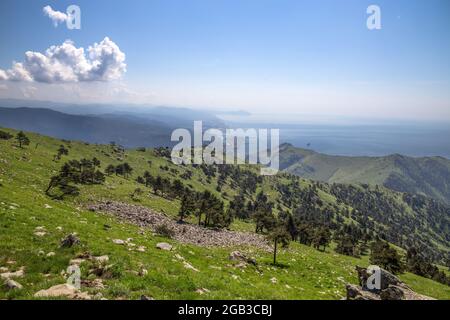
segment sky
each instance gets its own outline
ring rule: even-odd
[[[13,98],[73,102],[130,103],[189,107],[214,110],[244,110],[254,113],[360,117],[375,118],[450,121],[450,2],[446,0],[389,1],[373,0],[185,0],[79,1],[1,0],[0,5],[0,98]],[[68,29],[64,20],[67,6],[77,4],[81,11],[81,29]],[[379,6],[381,13],[381,30],[367,29],[367,7],[373,4]]]

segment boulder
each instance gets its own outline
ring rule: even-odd
[[[390,285],[389,287],[385,289],[380,292],[380,296],[381,300],[402,300],[406,297],[405,296],[403,289],[399,287],[394,285]]]
[[[363,290],[361,287],[351,284],[347,284],[346,287],[347,296],[347,300],[381,300],[378,296],[368,291]]]
[[[394,275],[384,269],[380,269],[380,288],[371,290],[367,286],[367,281],[371,274],[364,268],[356,266],[356,271],[357,269],[360,284],[359,286],[351,284],[346,284],[347,300],[435,300],[432,298],[421,295],[416,293],[398,278]]]
[[[379,292],[379,290],[383,290],[388,288],[391,284],[392,285],[396,286],[401,284],[403,283],[399,280],[399,278],[387,271],[381,268],[380,269],[381,279],[380,284],[381,288],[378,290],[369,290],[367,287],[367,281],[371,274],[368,272],[366,268],[361,268],[363,267],[356,266],[356,269],[358,274],[359,282],[360,286],[361,286],[366,290],[374,292]]]

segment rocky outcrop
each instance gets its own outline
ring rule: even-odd
[[[399,279],[399,278],[385,270],[380,268],[380,284],[379,288],[369,289],[368,285],[368,281],[371,274],[366,268],[355,266],[358,273],[359,285],[347,284],[346,286],[347,300],[434,300],[433,298],[419,294],[415,292]]]
[[[242,245],[248,245],[257,247],[265,250],[270,251],[271,249],[264,236],[253,233],[239,232],[224,230],[214,230],[191,224],[181,224],[169,217],[145,207],[118,202],[110,201],[105,201],[94,205],[90,205],[88,209],[95,212],[100,211],[105,212],[132,223],[141,227],[147,227],[155,231],[158,226],[164,225],[173,230],[174,235],[171,237],[179,242],[203,246],[209,246],[230,247]]]

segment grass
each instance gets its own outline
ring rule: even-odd
[[[86,250],[95,255],[108,255],[113,272],[110,278],[104,279],[105,289],[83,289],[93,294],[100,292],[107,299],[137,299],[143,294],[158,299],[341,299],[345,294],[345,282],[356,283],[355,265],[368,265],[367,256],[359,259],[336,254],[329,247],[325,253],[296,243],[278,254],[279,266],[272,265],[272,254],[251,247],[211,248],[183,244],[154,234],[150,231],[118,220],[108,215],[85,210],[83,205],[101,199],[111,199],[136,203],[175,217],[179,208],[179,201],[165,199],[148,193],[135,202],[128,196],[138,186],[133,180],[109,176],[104,186],[83,186],[79,197],[62,201],[55,201],[47,197],[43,192],[51,175],[57,172],[64,160],[95,156],[102,161],[102,168],[111,163],[119,163],[109,146],[88,145],[78,142],[70,143],[70,154],[58,163],[51,160],[62,141],[34,134],[29,134],[31,145],[23,149],[14,146],[14,141],[0,140],[0,267],[8,267],[11,272],[25,266],[25,277],[16,279],[24,289],[7,291],[4,287],[0,287],[0,299],[32,299],[35,292],[66,281],[61,272],[67,269],[70,260]],[[160,170],[159,165],[165,165],[183,172],[186,168],[176,166],[154,155],[152,151],[127,151],[123,157],[135,170],[134,177],[148,169],[152,174],[171,175]],[[449,287],[412,274],[405,274],[400,277],[409,285],[420,293],[440,299],[450,299]],[[232,250],[240,250],[258,260],[258,267],[236,268],[228,256]],[[81,245],[66,249],[59,248],[60,239],[75,231],[81,239]],[[192,180],[188,181],[197,191],[206,188],[199,180],[207,180],[199,170],[195,170]],[[131,247],[114,244],[112,239],[129,239],[137,246],[146,246],[146,252],[138,252]],[[249,222],[235,221],[230,229],[253,232],[254,224]],[[171,251],[163,251],[156,248],[157,242],[170,242],[175,248]],[[89,279],[88,271],[92,266],[90,262],[81,264],[82,278]],[[177,256],[181,256],[200,272],[186,269]],[[36,227],[44,227],[47,232],[43,237],[35,235]],[[149,272],[142,277],[137,274],[142,268]],[[230,188],[226,192],[232,197],[234,191]],[[196,291],[203,288],[208,290],[201,294]],[[55,252],[54,256],[46,256],[50,252]]]

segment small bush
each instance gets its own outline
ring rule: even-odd
[[[162,225],[158,225],[155,229],[155,232],[161,236],[165,237],[170,238],[174,237],[175,233],[176,232],[165,224],[160,224]]]
[[[3,140],[8,140],[12,138],[13,136],[7,132],[3,131],[0,130],[0,139]]]

